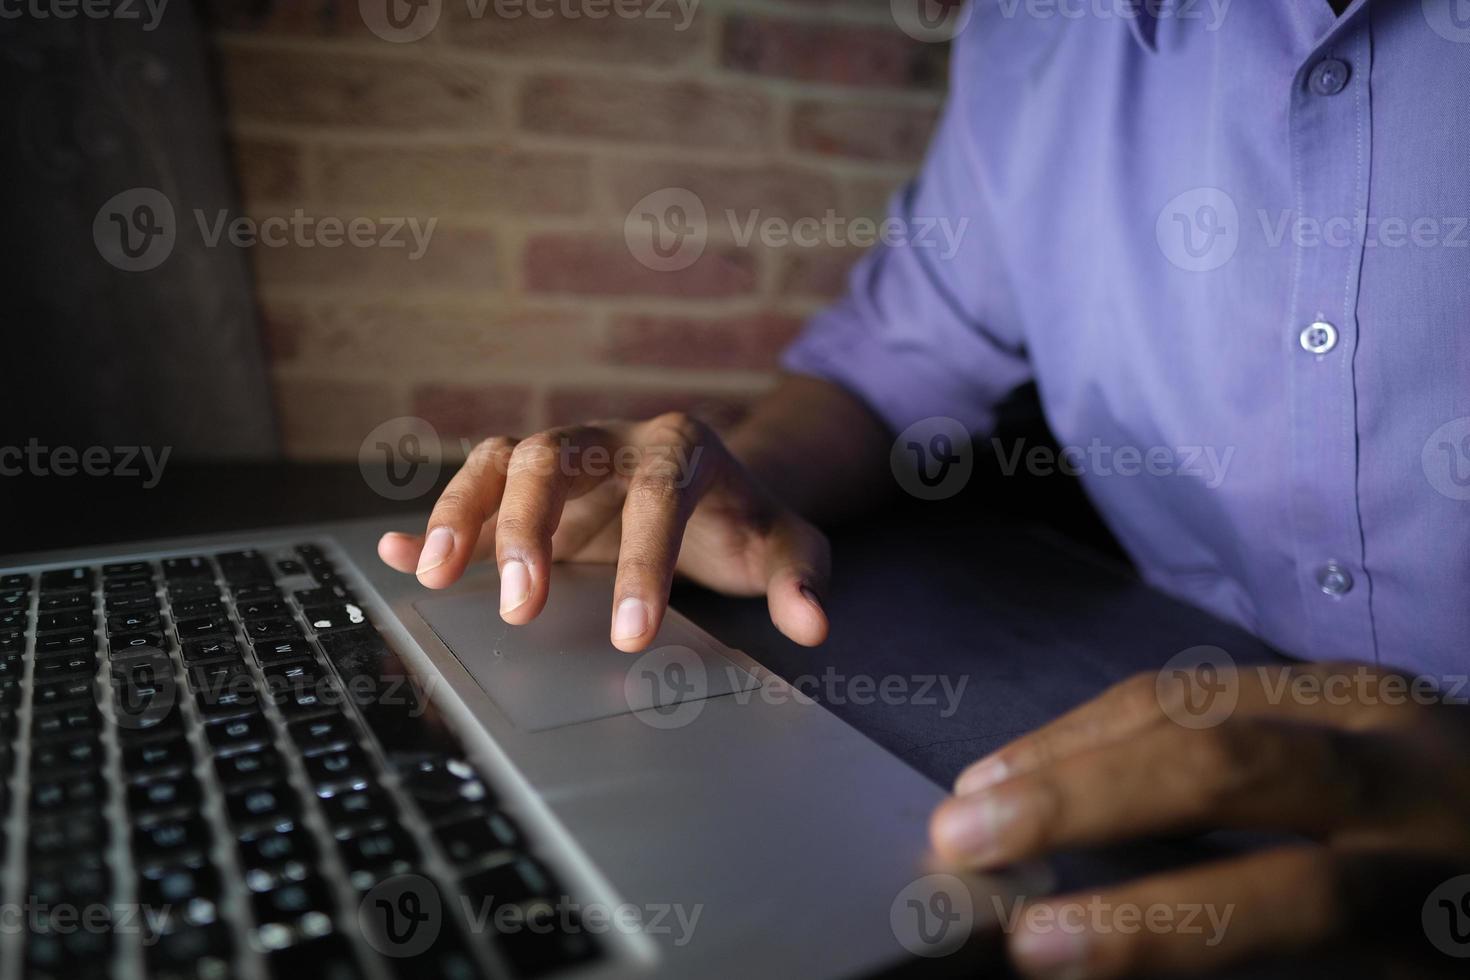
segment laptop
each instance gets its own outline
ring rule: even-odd
[[[961,878],[929,863],[926,824],[943,791],[763,668],[672,610],[646,653],[622,654],[607,642],[611,567],[558,565],[547,610],[529,627],[508,627],[497,615],[494,565],[475,566],[455,587],[433,593],[378,562],[375,543],[390,524],[380,519],[8,558],[0,572],[0,775],[4,775],[3,908],[25,910],[24,923],[0,930],[0,976],[256,978],[697,977],[838,977],[870,975],[909,963],[949,961],[1000,904],[1001,884]]]

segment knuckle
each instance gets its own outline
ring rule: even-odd
[[[643,549],[625,549],[619,558],[619,570],[622,575],[633,579],[650,580],[661,578],[666,572],[665,563],[651,552]]]
[[[478,511],[478,499],[469,488],[462,486],[449,486],[442,493],[435,507],[435,518],[445,518],[454,519],[463,518]]]
[[[627,496],[636,508],[664,509],[677,505],[683,495],[682,491],[673,475],[656,469],[652,472],[646,470],[638,474],[631,482],[627,490]]]
[[[1067,794],[1058,781],[1050,775],[1043,774],[1031,779],[1025,791],[1024,809],[1028,818],[1022,831],[1026,836],[1030,851],[1041,851],[1052,841],[1060,839],[1065,833],[1070,816]]]
[[[516,440],[503,436],[494,436],[482,440],[473,447],[467,459],[467,466],[471,466],[478,472],[494,467],[505,473],[506,464],[516,445]]]
[[[1246,794],[1268,788],[1279,768],[1279,753],[1269,738],[1264,740],[1253,726],[1241,724],[1225,724],[1212,728],[1191,732],[1184,742],[1179,778],[1192,782],[1197,786],[1198,802],[1207,807],[1213,807]]]
[[[548,431],[536,434],[518,443],[510,456],[510,471],[511,475],[526,474],[545,476],[555,471],[557,461],[560,455],[564,437],[555,432]]]
[[[495,528],[497,541],[506,544],[513,544],[521,548],[530,542],[533,537],[531,525],[527,519],[521,515],[502,511],[497,519]]]
[[[1135,674],[1116,684],[1108,691],[1106,697],[1124,717],[1143,719],[1163,718],[1163,709],[1159,701],[1159,691],[1157,677],[1154,673],[1145,672]]]

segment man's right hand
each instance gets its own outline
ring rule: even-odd
[[[829,546],[823,534],[767,491],[706,424],[677,412],[641,422],[606,422],[549,430],[521,440],[498,436],[477,444],[435,505],[424,535],[390,532],[379,541],[379,556],[394,569],[415,575],[428,588],[445,588],[460,578],[470,562],[493,555],[501,572],[500,614],[510,624],[530,623],[546,606],[555,561],[616,562],[611,628],[612,643],[622,651],[639,652],[653,640],[665,612],[674,571],[718,591],[741,596],[767,595],[772,622],[797,644],[816,645],[825,640],[829,624],[821,603],[830,571]]]

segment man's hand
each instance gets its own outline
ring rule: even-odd
[[[767,595],[772,620],[785,635],[806,646],[823,642],[829,625],[820,601],[829,576],[830,553],[825,536],[766,491],[708,426],[680,413],[641,422],[609,422],[551,430],[524,439],[490,438],[476,446],[434,507],[424,535],[389,533],[379,543],[380,557],[394,569],[414,573],[427,588],[443,588],[458,580],[470,562],[493,554],[501,574],[500,614],[509,624],[527,624],[541,612],[548,598],[553,561],[617,562],[611,631],[613,645],[629,653],[643,649],[658,631],[675,571],[729,595]]]
[[[1405,678],[1356,665],[1320,665],[1295,668],[1242,668],[1225,678],[1238,689],[1238,705],[1220,724],[1198,729],[1177,724],[1192,677],[1161,685],[1153,674],[1136,677],[967,769],[931,822],[932,838],[942,855],[975,868],[992,868],[1059,849],[1100,845],[1145,835],[1237,828],[1295,832],[1304,843],[1133,882],[1095,897],[1063,896],[1034,903],[1007,942],[1016,965],[1029,976],[1102,977],[1214,969],[1257,955],[1300,952],[1329,944],[1366,947],[1392,961],[1428,956],[1416,969],[1465,965],[1436,951],[1420,913],[1438,884],[1470,870],[1470,731],[1464,711],[1415,694]],[[1229,922],[1211,944],[1212,932],[1120,927],[1106,917],[1075,916],[1067,929],[1066,909],[1090,907],[1138,912],[1208,908]],[[1460,931],[1470,955],[1469,891],[1444,910]]]

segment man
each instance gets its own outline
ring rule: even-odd
[[[815,320],[785,358],[790,374],[725,441],[685,416],[593,425],[480,445],[436,505],[425,536],[388,535],[381,556],[432,588],[450,585],[472,559],[494,556],[501,570],[503,618],[525,624],[544,607],[554,560],[617,561],[611,637],[620,650],[642,650],[659,626],[674,571],[729,594],[766,595],[774,624],[799,644],[824,640],[828,545],[810,522],[861,509],[878,494],[894,432],[938,416],[985,434],[1000,399],[1027,379],[1037,382],[1050,424],[1063,444],[1149,451],[1203,446],[1229,465],[1216,475],[1169,465],[1131,477],[1079,465],[1088,492],[1148,581],[1250,629],[1283,651],[1318,663],[1294,678],[1328,682],[1365,663],[1445,680],[1466,672],[1470,611],[1470,231],[1469,26],[1451,0],[1196,4],[978,3],[954,46],[951,95],[924,169],[894,205],[912,240],[871,253],[854,271],[849,296]],[[1280,672],[1238,675],[1240,706],[1221,725],[1193,730],[1172,724],[1150,677],[1123,685],[969,769],[932,822],[937,849],[977,868],[1132,836],[1225,827],[1297,832],[1304,842],[1117,887],[1104,904],[1205,903],[1234,909],[1223,940],[1211,945],[1181,931],[1019,928],[1008,940],[1015,963],[1029,975],[1078,977],[1211,968],[1254,956],[1353,941],[1400,958],[1432,953],[1419,914],[1435,886],[1470,865],[1470,736],[1458,710],[1389,694],[1398,677],[1375,671],[1346,698],[1280,697]],[[636,471],[607,481],[553,464],[567,448],[636,451]],[[938,218],[965,229],[957,253],[923,247],[918,230]]]

